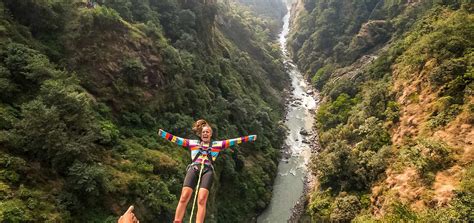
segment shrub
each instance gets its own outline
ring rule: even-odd
[[[69,167],[67,175],[68,175],[67,181],[70,188],[80,193],[80,195],[85,196],[84,198],[90,198],[98,196],[104,191],[107,183],[107,178],[106,174],[105,169],[97,165],[90,165],[76,161]]]
[[[59,81],[48,80],[42,85],[40,97],[22,105],[22,113],[23,119],[16,124],[12,133],[19,139],[17,144],[12,146],[19,148],[29,154],[34,154],[35,158],[43,162],[54,166],[60,172],[64,171],[77,159],[84,161],[90,160],[92,156],[90,152],[95,146],[94,142],[97,140],[98,130],[95,124],[92,110],[90,104],[90,99],[86,94],[79,91],[78,86],[63,80]]]
[[[109,1],[104,1],[104,5],[105,5],[111,9],[115,10],[122,18],[128,21],[132,21],[132,17],[133,18],[131,10],[132,6],[132,2],[129,0],[107,0]],[[105,8],[103,5],[102,8]],[[137,5],[139,4],[137,1]],[[135,7],[133,8],[137,8],[139,7]]]
[[[340,222],[349,222],[360,212],[361,208],[361,204],[359,200],[356,196],[352,195],[342,195],[344,196],[339,196],[337,197],[332,205],[332,211],[330,215],[330,217],[331,221]]]
[[[324,189],[330,187],[337,191],[342,190],[348,188],[352,188],[355,186],[350,184],[350,180],[351,180],[354,173],[355,160],[351,153],[350,147],[348,146],[346,141],[337,141],[328,145],[323,152],[320,153],[314,161],[312,167]]]
[[[417,222],[419,219],[417,214],[413,211],[412,211],[408,205],[398,202],[395,203],[390,206],[390,213],[385,216],[385,220],[389,221],[390,222]]]
[[[0,201],[0,221],[3,222],[32,222],[35,218],[25,204],[25,203],[18,199],[15,199],[11,200],[4,200]]]
[[[385,112],[384,111],[383,116],[385,116],[385,120],[393,123],[397,123],[399,121],[400,115],[400,108],[397,102],[393,101],[388,101]]]
[[[125,79],[129,84],[134,85],[140,84],[144,82],[144,76],[145,68],[140,59],[138,58],[130,58],[132,59],[128,59],[123,62],[121,71],[122,73],[125,77]]]
[[[91,9],[94,20],[94,24],[100,28],[107,28],[119,27],[121,26],[117,26],[121,24],[120,20],[121,18],[119,14],[114,10],[110,8],[102,6],[97,6],[92,11]]]
[[[379,82],[374,82],[367,84],[363,92],[363,98],[362,102],[364,107],[364,109],[369,116],[373,116],[382,119],[383,115],[387,108],[387,102],[391,100],[392,98],[388,91],[390,87],[389,84],[383,81],[377,81]]]
[[[418,170],[420,174],[424,176],[430,178],[427,180],[433,180],[433,173],[439,170],[444,169],[451,165],[454,160],[452,149],[448,147],[445,143],[428,139],[420,139],[414,146],[404,147],[400,152],[400,157],[403,162],[413,166]]]
[[[354,134],[357,134],[362,140],[357,144],[356,148],[362,151],[368,150],[377,151],[383,146],[390,144],[391,140],[389,134],[383,126],[383,123],[375,117],[370,117],[365,120],[365,123],[361,125],[356,129],[354,130]]]
[[[328,81],[333,70],[333,68],[329,65],[319,69],[314,75],[311,80],[312,83],[317,89],[322,90],[325,83]]]
[[[8,78],[10,76],[12,82],[18,85],[24,91],[29,92],[29,88],[38,89],[39,85],[45,80],[52,77],[58,76],[59,72],[53,68],[46,56],[42,55],[37,51],[30,48],[22,44],[10,43],[6,47],[1,53],[4,65],[8,70],[3,69],[3,76]]]
[[[332,82],[334,83],[333,85],[329,87],[329,85],[326,86],[325,89],[326,90],[330,89],[329,93],[325,92],[323,92],[323,94],[328,95],[331,99],[332,100],[336,100],[338,96],[342,94],[343,93],[348,95],[351,97],[355,97],[355,96],[358,92],[357,86],[358,84],[355,80],[347,78],[341,78],[336,82]]]
[[[179,22],[182,26],[184,28],[194,28],[194,27],[196,23],[196,16],[194,12],[190,10],[186,9],[187,10],[181,10],[179,13]]]
[[[466,71],[467,67],[464,58],[456,58],[458,59],[453,59],[447,60],[442,62],[442,64],[436,67],[430,72],[430,76],[429,77],[434,86],[442,86],[442,85],[451,81],[458,76],[463,75]]]
[[[13,185],[17,185],[23,181],[24,177],[28,170],[27,164],[25,160],[19,157],[12,156],[2,152],[0,152],[0,183],[3,179]]]
[[[394,56],[393,56],[389,53],[384,53],[372,63],[367,71],[368,76],[372,79],[379,79],[391,74],[391,66],[394,60]]]
[[[17,110],[10,106],[8,106],[0,105],[0,129],[3,130],[7,130],[13,128],[14,124],[18,121],[17,116],[16,118],[18,112]],[[1,138],[0,141],[2,141]]]
[[[439,94],[441,96],[450,96],[454,98],[455,103],[459,104],[463,104],[464,102],[464,92],[466,88],[467,85],[472,82],[472,77],[469,77],[469,75],[464,75],[466,76],[459,76],[457,77],[453,80],[449,82],[442,87],[441,88]]]
[[[332,212],[331,207],[332,202],[333,204],[333,198],[332,198],[329,190],[324,190],[326,191],[317,191],[311,194],[311,197],[308,206],[307,211],[313,221],[317,222],[324,221],[328,221],[331,213]]]
[[[25,0],[20,2],[13,0],[4,1],[5,6],[14,17],[23,25],[29,27],[33,35],[38,35],[42,33],[50,33],[61,29],[65,21],[64,17],[61,14],[65,11],[65,7],[58,2],[54,1],[45,1]]]
[[[461,181],[461,188],[457,193],[452,205],[452,209],[457,214],[453,216],[455,219],[463,221],[469,221],[474,219],[474,164],[470,164],[466,169],[466,172],[463,177]]]
[[[18,86],[13,82],[11,73],[10,72],[6,67],[3,67],[0,63],[0,99],[4,101],[8,101],[9,98],[13,97],[14,94],[18,94]],[[0,127],[1,129],[1,125],[0,123]]]
[[[80,32],[86,35],[90,34],[90,31],[95,30],[118,30],[124,27],[123,23],[121,22],[121,18],[119,14],[113,9],[105,6],[97,6],[96,8],[81,11],[78,23],[79,28]]]
[[[356,136],[353,131],[353,127],[350,125],[339,125],[334,128],[332,128],[326,131],[321,132],[319,136],[319,142],[322,147],[325,148],[331,143],[334,142],[344,139],[348,140],[350,143],[354,141]]]
[[[110,121],[101,121],[100,124],[100,129],[98,142],[104,145],[112,146],[116,144],[120,133],[117,127]]]
[[[317,117],[318,123],[324,131],[325,130],[335,127],[339,124],[346,122],[350,112],[351,108],[356,102],[356,98],[350,98],[350,96],[344,93],[339,95],[335,101],[321,105],[317,113]]]
[[[436,111],[432,114],[428,121],[427,126],[432,129],[433,129],[444,126],[456,118],[458,114],[460,114],[462,110],[461,106],[457,104],[455,104],[450,106],[444,110],[439,111],[441,112]]]
[[[347,143],[347,141],[336,140],[327,144],[324,151],[320,153],[312,163],[311,167],[317,176],[322,188],[331,188],[335,191],[362,191],[368,189],[383,173],[387,165],[387,160],[391,155],[391,146],[379,146],[382,148],[372,147],[367,148],[357,145],[353,150]],[[366,141],[362,143],[372,146],[372,144]]]
[[[153,177],[154,178],[147,178],[135,179],[130,182],[129,187],[129,191],[131,195],[135,200],[138,205],[143,205],[147,209],[151,211],[148,213],[144,212],[143,217],[143,221],[160,220],[155,217],[160,215],[161,221],[159,222],[166,222],[171,220],[166,218],[172,217],[170,216],[166,216],[166,214],[172,213],[174,208],[177,201],[177,197],[169,192],[168,186],[164,182]]]

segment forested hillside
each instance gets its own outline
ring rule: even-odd
[[[287,11],[286,1],[280,0],[282,1],[276,0],[235,0],[242,5],[250,8],[253,12],[261,17],[265,18],[269,18],[271,23],[269,27],[271,32],[275,36],[281,28],[283,24],[282,18],[286,15]]]
[[[215,139],[221,139],[250,134],[258,134],[258,142],[237,146],[234,151],[223,152],[216,163],[215,183],[210,193],[207,222],[247,222],[267,205],[271,195],[270,188],[276,173],[278,150],[282,145],[285,132],[279,121],[283,119],[283,89],[287,84],[278,49],[271,43],[276,31],[272,24],[279,23],[279,17],[257,17],[256,13],[232,1],[221,2],[200,0],[118,0],[96,1],[95,7],[89,7],[84,0],[1,0],[0,8],[0,222],[113,222],[131,204],[135,205],[135,211],[141,222],[172,222],[186,168],[190,161],[189,152],[157,138],[158,127],[183,137],[195,138],[191,131],[193,121],[203,117],[213,125]]]
[[[256,13],[260,14],[264,17],[268,17],[276,19],[278,23],[282,22],[281,20],[285,15],[287,12],[286,1],[263,0],[236,0],[236,2],[238,2],[250,8]]]
[[[473,93],[474,65],[474,5],[465,1],[410,1],[368,0],[364,1],[314,0],[301,0],[294,3],[293,28],[289,43],[293,57],[301,69],[324,97],[317,113],[317,121],[321,152],[313,157],[312,169],[318,180],[318,185],[308,197],[307,218],[314,222],[328,221],[345,222],[467,222],[473,220],[474,194],[474,144],[474,97]]]

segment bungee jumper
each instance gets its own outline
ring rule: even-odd
[[[189,222],[192,222],[193,215],[196,199],[198,200],[198,208],[195,222],[200,223],[204,222],[206,210],[206,206],[209,190],[212,186],[214,169],[213,164],[220,152],[229,147],[245,142],[251,142],[257,139],[257,135],[251,135],[237,138],[218,141],[211,141],[213,131],[210,125],[206,121],[201,119],[195,122],[192,129],[200,138],[200,140],[187,139],[175,136],[161,129],[159,130],[158,135],[164,139],[165,139],[190,150],[191,154],[192,163],[187,166],[187,171],[178,205],[175,214],[174,223],[181,223],[188,203],[194,190],[196,191],[194,198]]]

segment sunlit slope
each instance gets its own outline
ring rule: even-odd
[[[295,27],[290,44],[295,58],[324,98],[317,115],[322,152],[314,158],[313,169],[319,180],[319,186],[308,196],[307,217],[314,220],[354,221],[446,221],[471,219],[473,194],[471,178],[473,171],[473,96],[472,91],[473,69],[473,5],[447,1],[410,1],[406,2],[382,1],[302,1],[297,3]]]

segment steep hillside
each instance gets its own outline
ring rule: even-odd
[[[295,2],[297,14],[293,19],[295,26],[289,42],[293,57],[324,98],[317,114],[317,121],[322,151],[313,158],[312,169],[318,179],[318,187],[308,196],[307,217],[315,221],[331,220],[338,221],[373,222],[378,221],[386,222],[409,221],[432,222],[467,221],[472,218],[474,192],[472,187],[474,135],[473,118],[473,52],[474,26],[473,5],[454,1],[326,1],[310,0]]]
[[[287,11],[287,9],[284,1],[274,0],[236,0],[236,2],[249,7],[253,9],[256,13],[261,14],[265,17],[268,17],[273,18],[278,21],[282,19],[285,15]]]
[[[190,161],[188,152],[157,138],[156,132],[160,127],[183,137],[194,138],[191,128],[193,121],[200,118],[208,120],[215,127],[214,137],[218,139],[258,133],[258,142],[239,146],[234,151],[223,152],[216,164],[216,178],[208,203],[208,222],[232,222],[249,220],[268,204],[271,194],[270,189],[275,176],[278,153],[285,131],[278,123],[283,117],[283,89],[287,82],[277,48],[273,44],[269,24],[275,22],[266,18],[258,18],[241,6],[210,1],[183,1],[179,0],[153,1],[122,0],[118,1],[97,1],[96,7],[86,7],[86,1],[72,0],[28,0],[24,1],[4,0],[0,2],[0,167],[0,222],[114,222],[130,203],[135,205],[137,216],[144,222],[170,222],[173,217],[187,165]]]
[[[252,11],[260,17],[267,18],[271,18],[266,20],[271,22],[269,29],[273,34],[276,38],[276,35],[283,25],[282,18],[286,15],[287,11],[287,6],[283,0],[234,0],[242,5],[249,7],[251,11]]]

